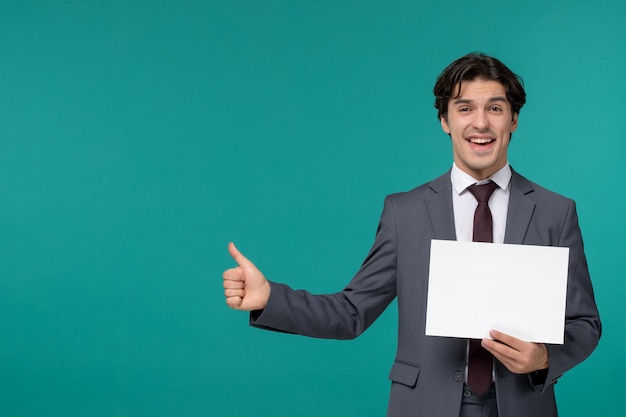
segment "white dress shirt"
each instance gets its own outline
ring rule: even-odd
[[[492,214],[493,226],[493,243],[503,243],[505,234],[508,206],[510,191],[511,170],[508,163],[486,180],[478,181],[469,175],[462,171],[454,163],[451,172],[451,179],[453,191],[453,202],[455,229],[457,241],[471,242],[473,239],[473,225],[474,213],[478,203],[473,194],[466,188],[474,184],[482,184],[490,180],[496,183],[498,186],[492,195],[489,201],[489,207]]]

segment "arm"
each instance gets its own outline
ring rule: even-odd
[[[598,344],[602,328],[590,278],[575,206],[573,200],[569,207],[560,238],[559,246],[570,248],[566,310],[564,343],[560,345],[547,345],[550,363],[546,379],[546,386],[552,384],[567,371],[588,357]]]
[[[227,301],[234,308],[251,311],[250,322],[252,326],[272,330],[322,338],[349,339],[356,337],[369,327],[395,297],[395,272],[396,268],[395,235],[395,221],[391,205],[387,199],[374,244],[368,256],[355,276],[343,291],[333,294],[315,295],[303,290],[294,290],[285,285],[267,281],[256,267],[243,261],[238,267],[224,273]]]

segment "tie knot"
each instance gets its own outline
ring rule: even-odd
[[[488,202],[491,196],[495,190],[498,187],[496,183],[492,181],[484,184],[479,185],[475,184],[468,187],[468,190],[474,195],[476,199],[479,203],[483,203]]]

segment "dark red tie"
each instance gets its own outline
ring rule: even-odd
[[[492,385],[492,372],[493,356],[480,345],[480,340],[476,339],[470,339],[468,367],[468,384],[476,394],[481,395]],[[473,236],[473,242],[493,242],[492,216],[488,204],[490,197],[498,186],[493,182],[489,182],[481,185],[473,185],[467,188],[475,197],[478,202],[474,217]]]

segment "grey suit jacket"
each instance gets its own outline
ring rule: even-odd
[[[369,327],[396,296],[398,300],[399,317],[397,353],[389,377],[392,382],[388,411],[390,417],[410,416],[443,417],[458,416],[461,405],[466,357],[466,339],[424,336],[431,239],[456,240],[455,233],[450,172],[431,182],[404,193],[390,195],[386,198],[374,244],[360,269],[344,290],[336,294],[314,295],[302,290],[296,291],[282,284],[271,283],[271,297],[265,309],[251,313],[251,326],[321,338],[348,339],[356,337]],[[601,332],[601,325],[592,289],[574,202],[549,191],[513,172],[504,243],[569,247],[570,251],[564,345],[548,345],[551,366],[545,373],[530,375],[515,375],[495,360],[495,382],[500,417],[545,417],[557,415],[553,386],[561,375],[586,358],[597,345]],[[464,300],[451,300],[451,305],[461,305]],[[528,309],[533,308],[534,300],[528,300]]]

